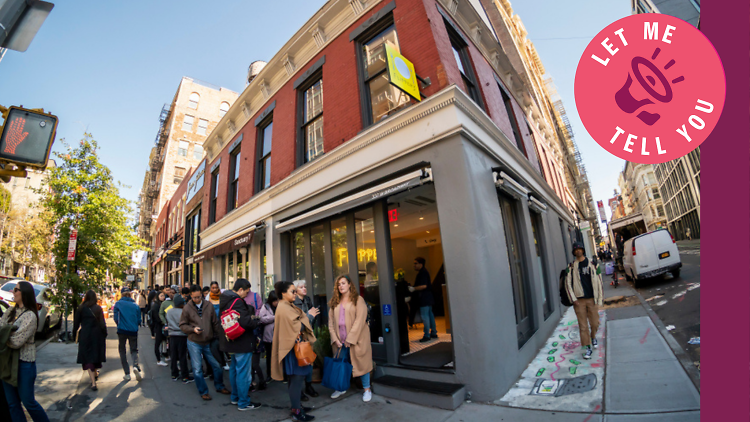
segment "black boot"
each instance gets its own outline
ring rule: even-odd
[[[305,422],[313,420],[315,417],[311,415],[306,414],[306,412],[302,409],[293,409],[292,412],[292,420],[295,421],[301,421]]]
[[[312,383],[310,382],[306,382],[306,387],[304,392],[309,396],[312,397],[318,397],[319,395],[313,388]]]
[[[301,393],[301,401],[305,402],[309,401],[309,397],[306,395],[304,391],[302,392]]]

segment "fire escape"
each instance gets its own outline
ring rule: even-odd
[[[141,227],[140,237],[149,240],[151,231],[151,225],[158,215],[158,201],[160,189],[159,174],[164,162],[165,153],[164,149],[169,135],[169,131],[166,125],[170,112],[170,104],[165,104],[162,109],[159,118],[159,127],[155,141],[155,146],[150,159],[148,178],[142,202],[142,209],[143,223]]]

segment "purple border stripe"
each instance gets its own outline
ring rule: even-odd
[[[750,201],[750,166],[748,117],[750,84],[750,42],[749,38],[750,4],[747,0],[703,0],[700,28],[719,52],[726,73],[727,87],[726,103],[717,126],[702,146],[703,188],[701,192],[703,206],[701,247],[702,269],[701,320],[703,341],[701,373],[702,413],[706,420],[748,420],[750,389],[748,365],[750,358],[750,316],[748,312],[748,301],[750,290],[746,268],[750,249],[749,241]]]

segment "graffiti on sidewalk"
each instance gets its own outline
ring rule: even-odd
[[[558,397],[573,394],[582,393],[593,390],[597,384],[597,377],[593,374],[588,374],[583,376],[555,381],[542,379],[538,379],[531,391],[529,395],[541,395]]]

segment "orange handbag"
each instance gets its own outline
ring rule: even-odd
[[[312,365],[315,360],[317,356],[312,347],[311,343],[307,341],[303,341],[300,334],[297,338],[294,348],[295,355],[298,361],[298,365],[302,367]]]

